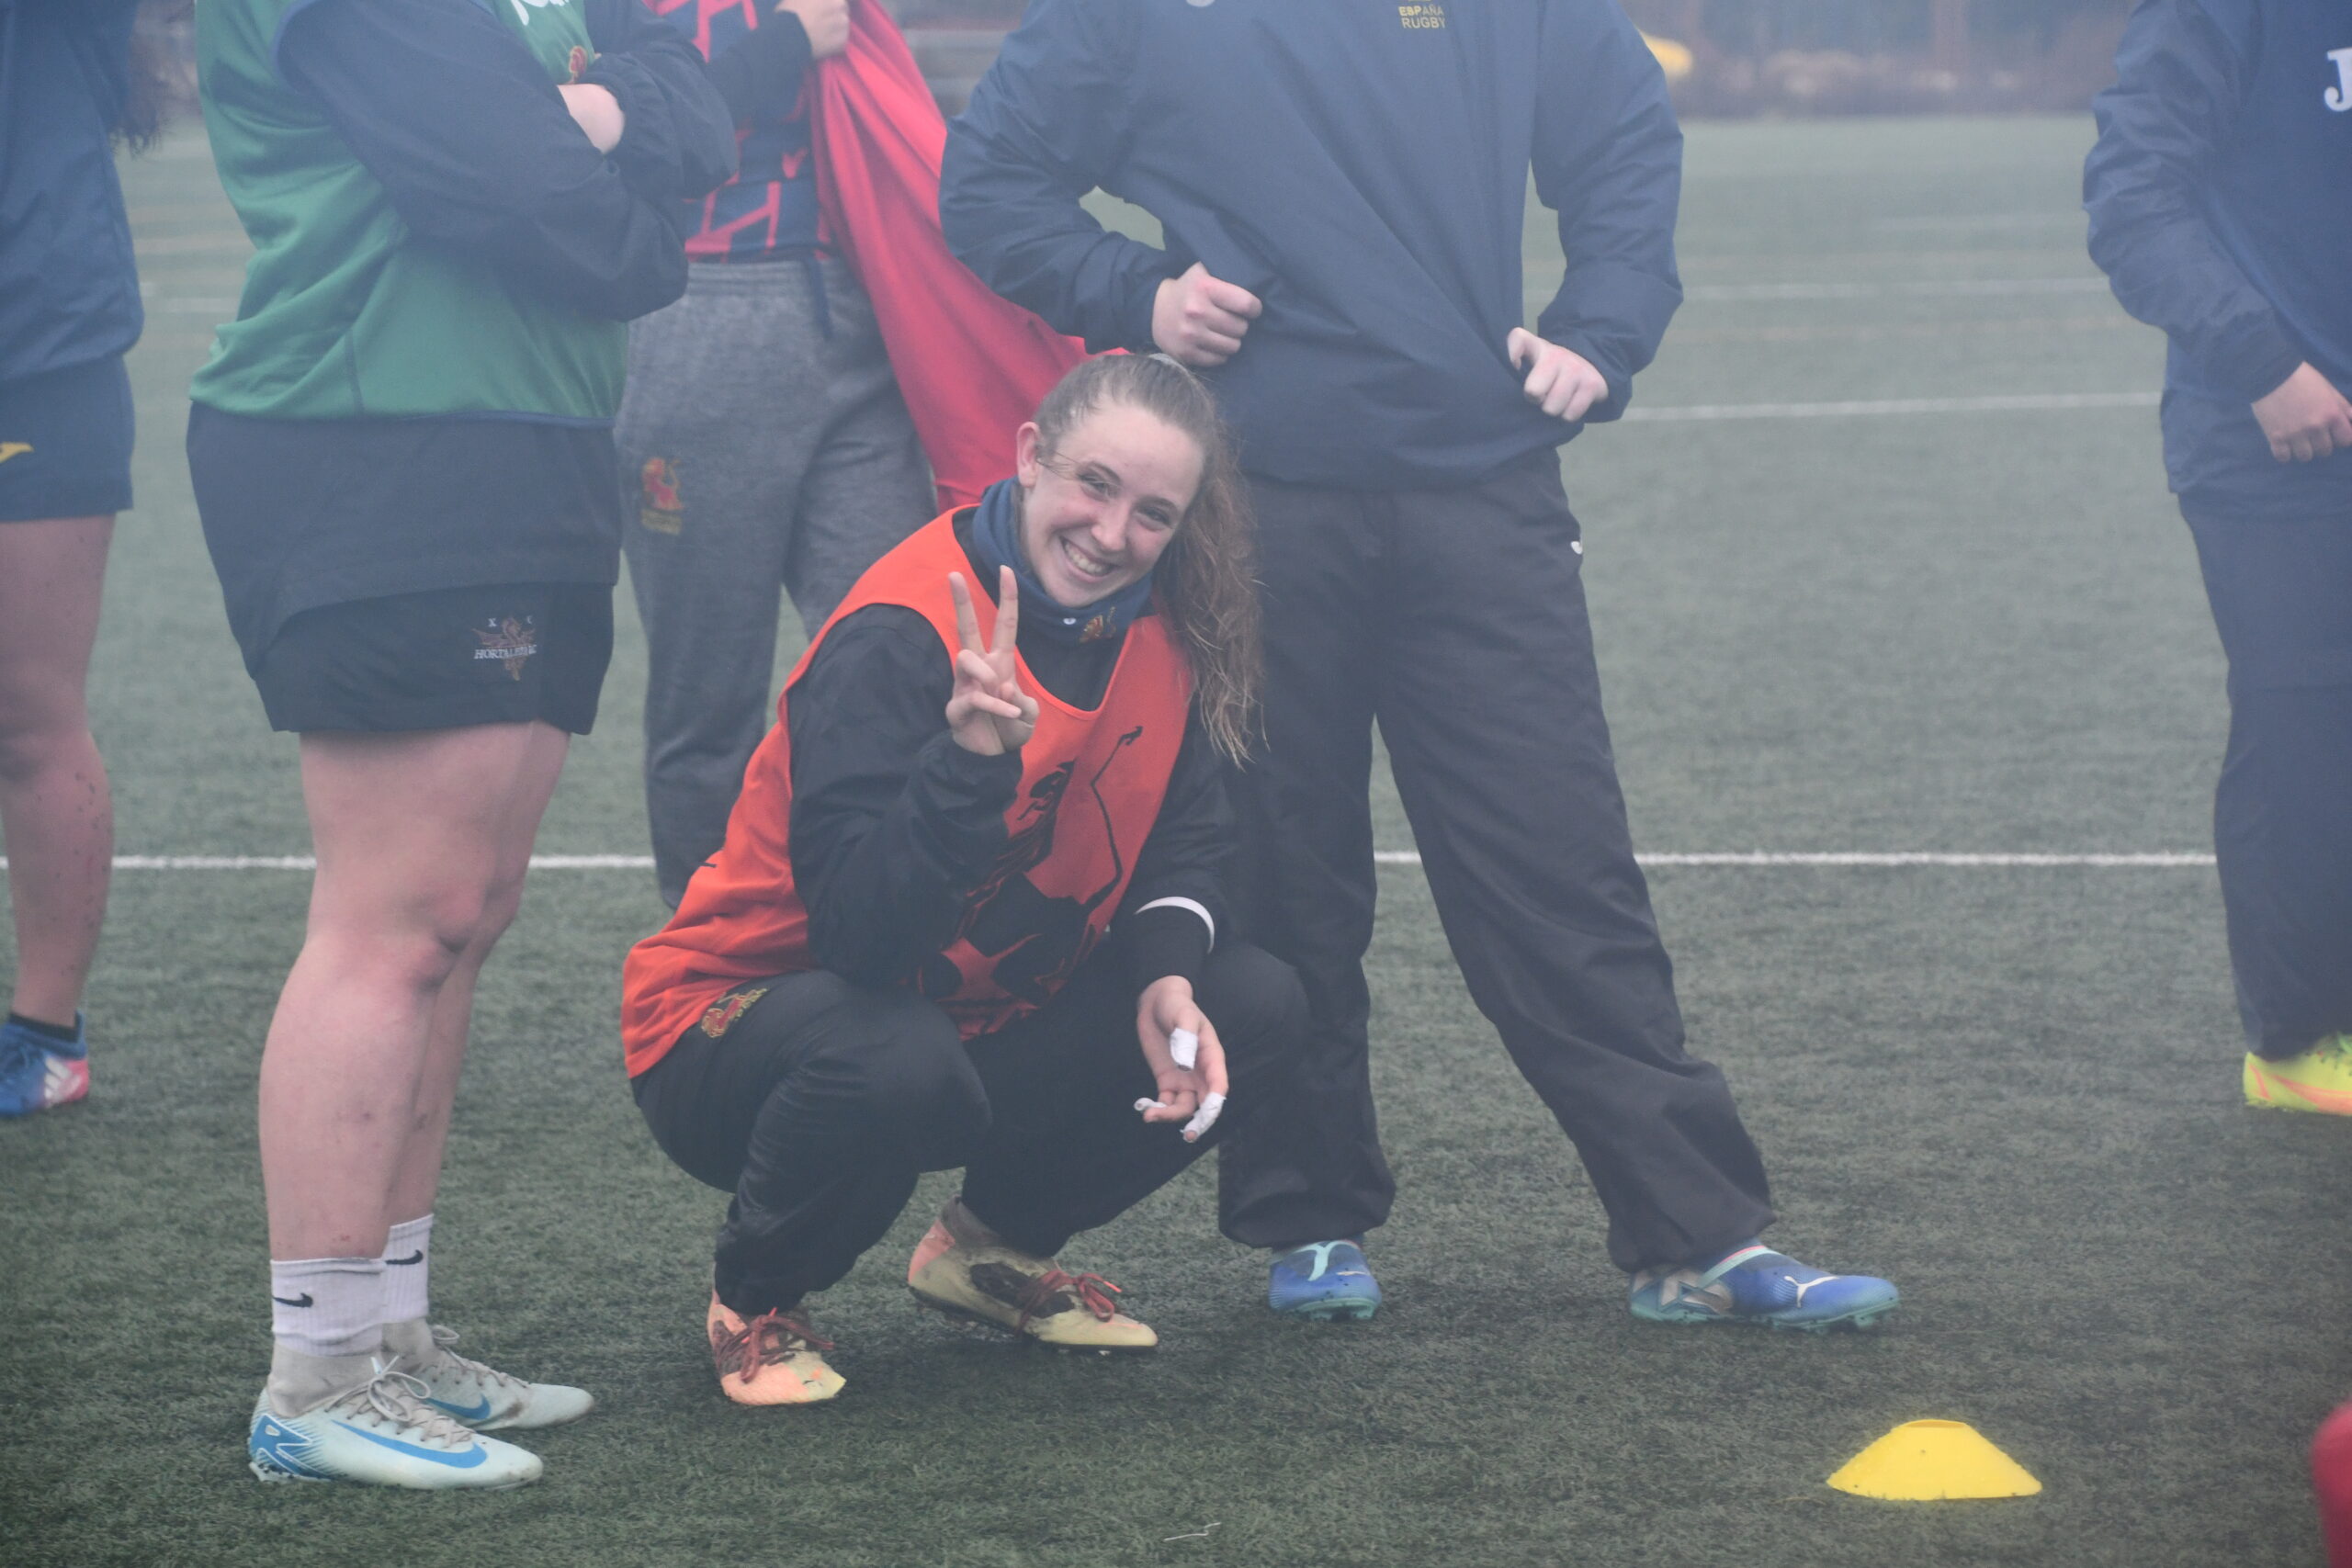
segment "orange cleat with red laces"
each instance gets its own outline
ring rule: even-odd
[[[845,1382],[819,1354],[832,1343],[817,1337],[803,1317],[774,1310],[747,1319],[726,1306],[713,1292],[707,1318],[707,1330],[723,1393],[736,1403],[750,1405],[807,1404],[831,1399],[840,1392]]]
[[[1014,1250],[982,1224],[954,1200],[917,1247],[909,1267],[908,1285],[920,1304],[956,1316],[1000,1327],[1063,1352],[1132,1353],[1155,1349],[1159,1337],[1149,1326],[1117,1312],[1114,1299],[1120,1289],[1096,1274],[1068,1274],[1055,1261]]]

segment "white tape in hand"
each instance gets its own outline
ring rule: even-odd
[[[1169,1036],[1169,1046],[1171,1059],[1175,1066],[1182,1070],[1190,1071],[1195,1067],[1199,1041],[1195,1032],[1179,1028],[1171,1031]]]
[[[1226,1096],[1212,1092],[1205,1095],[1201,1101],[1198,1111],[1184,1127],[1182,1135],[1186,1142],[1195,1142],[1213,1126],[1218,1118],[1226,1102]]]

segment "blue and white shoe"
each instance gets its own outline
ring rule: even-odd
[[[70,1043],[18,1024],[0,1021],[0,1118],[17,1118],[76,1101],[86,1096],[89,1085],[86,1031],[82,1014],[75,1013],[75,1038]]]
[[[504,1489],[537,1481],[544,1468],[537,1456],[498,1439],[480,1436],[424,1403],[421,1382],[385,1367],[372,1380],[296,1416],[277,1415],[266,1391],[254,1408],[248,1437],[249,1469],[264,1482],[337,1481],[416,1489]]]
[[[1358,1240],[1345,1238],[1307,1244],[1276,1254],[1271,1265],[1268,1298],[1270,1308],[1277,1314],[1324,1322],[1368,1320],[1374,1316],[1382,1296]]]
[[[595,1402],[586,1391],[566,1385],[532,1383],[458,1354],[454,1348],[459,1338],[457,1331],[418,1319],[383,1325],[384,1350],[394,1358],[390,1368],[421,1382],[424,1403],[474,1431],[545,1427],[573,1421],[588,1414]]]
[[[1749,1242],[1715,1258],[1679,1269],[1642,1270],[1632,1277],[1630,1303],[1634,1315],[1648,1321],[1676,1323],[1737,1322],[1818,1332],[1843,1325],[1868,1327],[1896,1307],[1900,1296],[1892,1282],[1873,1277],[1827,1274],[1755,1242]]]

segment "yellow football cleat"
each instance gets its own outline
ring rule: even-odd
[[[846,1382],[819,1354],[832,1346],[815,1335],[803,1317],[775,1310],[748,1319],[722,1303],[714,1292],[707,1315],[707,1331],[723,1393],[734,1403],[751,1405],[808,1404],[831,1399]]]
[[[1116,1312],[1113,1299],[1119,1288],[1095,1274],[1068,1274],[1052,1259],[1036,1258],[1008,1247],[953,1201],[918,1246],[909,1266],[908,1285],[921,1305],[1016,1333],[1057,1350],[1103,1354],[1148,1351],[1157,1347],[1157,1334],[1148,1326]]]
[[[2244,1062],[2243,1083],[2245,1100],[2249,1107],[2352,1116],[2352,1037],[2337,1033],[2293,1057],[2268,1061],[2248,1053]]]

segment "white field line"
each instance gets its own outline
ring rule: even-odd
[[[1866,400],[1635,407],[1622,415],[1623,422],[1680,422],[2063,411],[2094,409],[2154,408],[2161,395],[2152,390],[2100,393],[2022,394]]]
[[[1685,286],[1685,299],[1692,302],[1708,302],[1948,297],[2000,297],[2106,292],[2109,286],[2103,276],[2064,277],[1998,279],[1955,279],[1895,283],[1842,282],[1725,284],[1693,283]]]
[[[1645,867],[1690,866],[1871,868],[1894,867],[2007,868],[2207,868],[2216,864],[2212,854],[2188,852],[1638,852],[1635,860]],[[316,861],[311,856],[124,856],[115,857],[114,869],[124,871],[315,871]],[[612,854],[533,856],[533,870],[650,870],[654,864],[650,856]],[[1377,851],[1373,858],[1381,864],[1420,864],[1418,851]],[[6,857],[0,857],[0,872],[7,868]]]

